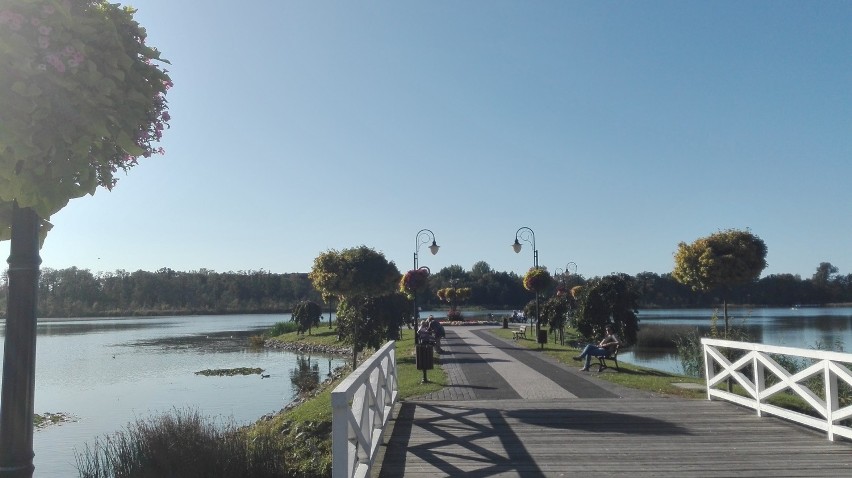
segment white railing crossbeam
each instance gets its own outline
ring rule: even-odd
[[[852,362],[852,354],[777,346],[704,338],[702,341],[708,399],[718,398],[736,403],[756,410],[759,416],[770,414],[827,432],[828,440],[834,440],[834,436],[852,437],[852,428],[849,421],[852,416],[852,403],[841,408],[840,383],[849,388],[852,384],[852,372],[849,367]],[[769,403],[769,398],[785,390],[801,398],[817,417]],[[783,355],[809,359],[814,362],[802,370],[790,373],[771,356]],[[727,378],[733,378],[749,395],[745,396],[717,388]],[[745,352],[743,356],[733,362],[726,358],[723,349]],[[751,379],[742,371],[751,366]],[[776,381],[768,387],[767,380]],[[813,389],[819,382],[823,386]]]

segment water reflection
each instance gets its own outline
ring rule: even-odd
[[[164,322],[155,320],[146,321],[138,319],[117,320],[113,319],[107,319],[103,320],[78,320],[44,321],[40,320],[37,324],[37,336],[83,335],[88,334],[151,329],[175,326],[175,323]],[[5,335],[5,323],[0,321],[0,336]]]
[[[852,307],[839,308],[763,309],[729,309],[729,324],[744,331],[752,341],[763,344],[804,348],[822,348],[841,350],[852,346]],[[626,350],[622,356],[624,360],[644,366],[677,373],[682,372],[675,344],[677,338],[695,334],[702,336],[710,335],[711,321],[714,311],[710,309],[692,310],[640,310],[640,331],[635,345]],[[721,335],[724,325],[721,311],[717,311],[718,320],[716,326]]]
[[[320,380],[319,364],[316,362],[312,363],[309,356],[298,356],[296,362],[296,366],[290,372],[290,379],[294,389],[294,398],[299,395],[313,391],[319,386]]]

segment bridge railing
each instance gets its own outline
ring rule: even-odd
[[[332,413],[332,478],[365,477],[369,475],[379,447],[382,443],[384,431],[398,396],[398,383],[395,354],[395,342],[391,341],[387,343],[339,384],[331,393]]]
[[[852,438],[852,429],[849,425],[852,414],[852,404],[848,403],[841,407],[841,395],[849,403],[852,393],[852,373],[849,368],[852,363],[852,354],[703,338],[702,340],[708,399],[719,398],[755,409],[758,415],[770,414],[824,431],[832,442],[838,436]],[[797,396],[813,410],[814,416],[769,403],[769,398],[787,390]],[[745,390],[746,396],[728,392],[726,387],[719,388],[729,377]],[[805,367],[800,370],[789,370],[779,364],[779,360],[784,363],[798,363]],[[737,357],[731,361],[725,355],[726,350],[731,351],[729,355]],[[782,355],[793,360],[781,359]]]

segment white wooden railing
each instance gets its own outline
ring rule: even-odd
[[[331,392],[331,399],[333,415],[332,430],[332,478],[365,477],[369,475],[379,447],[382,443],[384,431],[398,396],[398,383],[395,354],[395,342],[391,341],[386,344],[345,379]]]
[[[758,415],[770,414],[827,432],[828,440],[833,441],[836,435],[852,439],[852,428],[839,422],[846,420],[847,424],[852,414],[852,404],[839,408],[839,382],[845,383],[844,390],[848,393],[852,384],[852,373],[849,368],[852,363],[852,354],[818,350],[773,346],[751,343],[702,338],[708,399],[719,398],[755,409]],[[769,398],[785,390],[794,393],[812,408],[820,417],[815,417],[767,403]],[[812,363],[799,372],[788,371],[772,358],[774,354],[809,359]],[[738,395],[719,388],[730,377],[746,390],[747,396]],[[737,358],[732,362],[723,355],[723,349],[732,349]],[[751,367],[751,376],[747,376],[742,370]],[[811,384],[806,383],[813,377],[821,377],[823,380],[811,380]],[[820,390],[808,388],[817,384]]]

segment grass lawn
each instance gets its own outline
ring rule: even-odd
[[[590,374],[603,380],[632,388],[686,398],[706,398],[706,393],[701,390],[694,390],[677,387],[674,383],[686,383],[705,384],[704,380],[636,366],[619,360],[620,371],[616,371],[612,368],[608,369],[601,373],[596,372],[596,366],[592,366]],[[581,350],[567,345],[561,345],[552,341],[552,337],[548,336],[550,341],[542,347],[536,342],[534,329],[527,331],[527,339],[521,338],[514,343],[532,350],[537,350],[556,359],[561,363],[572,364],[579,364],[571,358],[578,355]],[[517,329],[517,325],[510,325],[509,329],[496,328],[489,331],[495,335],[505,339],[512,339],[512,332]],[[565,343],[579,340],[578,336],[570,329],[566,329]]]
[[[440,356],[436,354],[434,368],[427,371],[428,383],[422,383],[423,372],[416,369],[415,356],[414,333],[409,330],[404,330],[402,338],[396,342],[396,355],[399,392],[399,398],[403,399],[426,394],[438,390],[446,386],[446,375],[440,365]],[[300,422],[331,421],[330,393],[336,387],[340,380],[325,388],[323,392],[290,411],[279,415],[281,419],[287,419]],[[286,343],[302,342],[325,346],[342,346],[338,341],[334,330],[321,327],[313,330],[311,335],[298,335],[293,332],[274,337],[275,340]],[[359,354],[359,361],[369,357],[376,351],[367,350]]]

